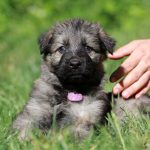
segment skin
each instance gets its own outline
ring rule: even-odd
[[[130,98],[131,96],[135,96],[135,98],[138,98],[143,95],[147,93],[150,89],[150,39],[145,39],[147,40],[137,40],[133,41],[126,45],[118,49],[113,55],[109,54],[108,55],[109,58],[115,60],[120,59],[126,56],[128,56],[126,60],[113,72],[110,78],[111,83],[112,82],[115,82],[121,79],[113,88],[113,92],[114,94],[118,94],[121,93],[123,98],[126,99]]]

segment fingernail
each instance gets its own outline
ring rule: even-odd
[[[129,93],[127,92],[123,92],[122,95],[124,98],[129,98]]]
[[[137,99],[141,96],[139,95],[137,95],[136,94],[135,99]]]
[[[120,88],[119,84],[116,84],[116,85],[113,90],[114,94],[119,94],[120,92]]]
[[[114,95],[119,94],[119,89],[118,88],[114,88],[113,93],[116,94]]]
[[[135,97],[135,99],[137,99],[141,97],[143,95],[141,94],[137,94]]]

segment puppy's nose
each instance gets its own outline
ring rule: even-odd
[[[75,59],[71,59],[69,64],[72,69],[76,69],[80,67],[81,65],[81,61],[79,59],[73,58]]]

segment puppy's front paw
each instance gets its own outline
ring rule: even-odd
[[[27,132],[24,128],[21,132],[20,130],[18,137],[20,141],[25,141],[29,140],[29,135],[28,137]]]
[[[13,132],[15,132],[16,133],[19,140],[22,141],[28,141],[29,139],[29,131],[25,128],[19,128],[21,129],[17,128],[16,129],[13,125]]]
[[[20,115],[14,122],[12,128],[12,129],[14,132],[18,132],[18,136],[19,140],[28,140],[29,138],[29,132],[30,132],[32,128],[31,121],[26,119],[23,119]]]

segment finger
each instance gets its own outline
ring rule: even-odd
[[[137,66],[140,61],[141,57],[142,57],[141,55],[137,55],[137,54],[138,53],[134,52],[120,65],[120,67],[113,72],[110,78],[110,79],[111,82],[115,82],[128,73],[134,68]]]
[[[147,93],[150,89],[150,80],[149,83],[145,86],[147,87],[145,87],[139,92],[135,95],[135,97],[136,99]]]
[[[130,72],[129,73],[123,80],[122,83],[124,89],[128,87],[135,82],[146,72],[148,67],[146,63],[145,62],[141,60],[139,64]]]
[[[119,59],[129,55],[135,50],[138,45],[138,42],[136,41],[132,41],[134,42],[131,42],[128,44],[120,48],[116,51],[115,50],[114,54],[108,54],[108,57],[111,59]]]
[[[126,99],[133,95],[137,93],[138,91],[146,86],[150,79],[150,71],[147,71],[139,80],[126,89],[122,92],[123,99],[124,98]]]

